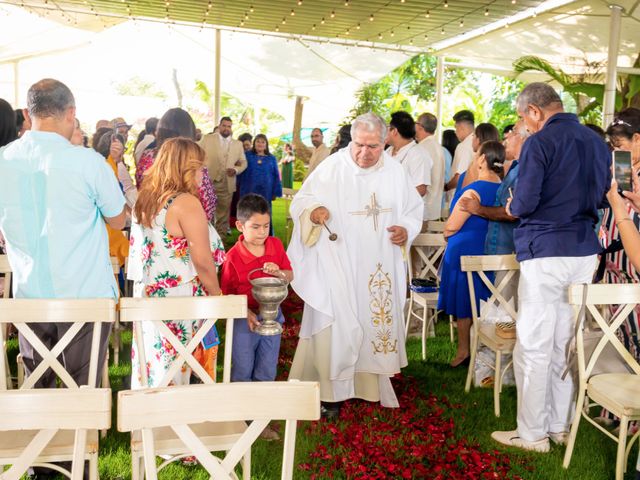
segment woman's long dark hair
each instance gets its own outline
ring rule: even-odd
[[[270,155],[269,147],[269,143],[267,138],[266,135],[262,134],[258,134],[254,137],[253,142],[252,152],[257,155],[256,146],[255,148],[256,142],[259,138],[260,139],[264,140],[266,142],[266,146],[265,155]]]

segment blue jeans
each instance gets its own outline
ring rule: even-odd
[[[246,318],[238,318],[234,323],[232,353],[231,382],[274,381],[276,377],[281,335],[267,336],[259,335],[250,331]],[[280,310],[276,321],[282,325],[284,318]]]

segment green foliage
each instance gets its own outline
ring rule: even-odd
[[[115,90],[119,95],[157,98],[165,100],[169,97],[165,92],[159,89],[153,81],[147,80],[139,76],[134,76],[120,82],[111,82]]]
[[[298,181],[302,182],[304,180],[307,170],[307,169],[304,163],[301,159],[297,158],[296,157],[293,168],[294,181]]]
[[[436,91],[436,57],[426,54],[418,54],[376,82],[365,85],[358,91],[356,103],[351,111],[351,120],[360,114],[372,111],[388,119],[393,111],[404,110],[414,115],[427,111],[435,111]],[[522,87],[522,82],[506,78],[486,75],[482,77],[477,72],[460,68],[446,68],[443,89],[445,94],[452,100],[444,105],[442,122],[445,126],[453,124],[451,117],[455,111],[463,108],[471,110],[479,121],[489,121],[499,127],[512,123],[516,117],[513,106],[517,94]],[[479,88],[480,83],[486,83],[487,77],[492,85],[490,95]]]
[[[553,80],[560,84],[563,90],[571,96],[577,115],[586,123],[600,123],[602,116],[602,107],[604,99],[605,86],[602,72],[603,64],[585,61],[585,73],[578,75],[570,75],[555,67],[540,57],[527,56],[517,59],[513,64],[514,70],[519,73],[530,70],[543,72],[550,76]],[[633,106],[640,107],[640,75],[619,75],[618,83],[619,87],[616,92],[615,107],[616,111]],[[638,66],[640,59],[639,54],[634,66]]]

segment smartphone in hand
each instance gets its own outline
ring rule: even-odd
[[[618,190],[621,195],[623,191],[632,191],[633,186],[632,181],[632,166],[631,151],[619,151],[617,150],[612,152],[613,158],[614,177],[618,185]]]

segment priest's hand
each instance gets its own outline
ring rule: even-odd
[[[330,217],[330,214],[327,208],[323,207],[317,207],[312,211],[310,215],[310,219],[314,224],[321,225],[325,223]]]
[[[390,238],[392,244],[400,246],[404,245],[407,241],[408,237],[407,230],[403,227],[395,225],[394,226],[388,227],[387,231],[391,233]]]
[[[233,168],[227,168],[226,171],[227,176],[229,177],[233,177],[237,175],[237,171]]]
[[[253,311],[249,310],[248,309],[247,316],[247,321],[249,329],[252,332],[261,324],[258,320],[256,315]]]

